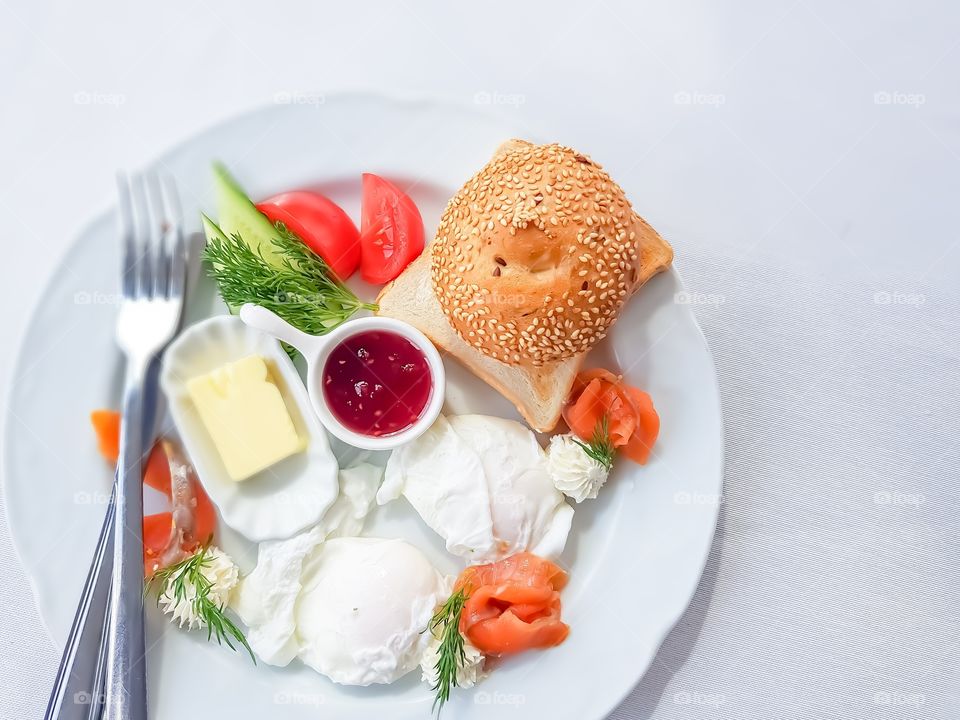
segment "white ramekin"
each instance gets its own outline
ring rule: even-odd
[[[415,439],[433,424],[440,412],[444,400],[445,374],[442,360],[436,348],[426,336],[411,325],[395,319],[373,316],[347,321],[322,336],[309,335],[295,328],[267,309],[253,304],[246,304],[241,308],[240,319],[248,325],[269,334],[296,348],[307,361],[307,390],[315,413],[329,432],[341,440],[355,447],[372,450],[385,450],[397,447]],[[323,391],[322,375],[330,352],[345,339],[358,333],[376,330],[390,331],[407,339],[423,352],[430,370],[432,383],[431,393],[420,417],[414,424],[398,432],[381,436],[371,436],[355,432],[341,423],[330,410]]]

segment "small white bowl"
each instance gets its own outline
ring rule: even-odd
[[[165,352],[160,381],[169,403],[169,409],[185,448],[209,497],[219,509],[224,523],[254,542],[287,538],[317,523],[338,496],[338,466],[324,428],[311,411],[309,398],[297,371],[287,354],[273,337],[249,327],[234,316],[219,315],[197,323],[183,332]],[[299,435],[308,440],[306,449],[240,482],[231,479],[211,436],[202,421],[188,393],[187,382],[193,378],[250,355],[258,355],[266,359]]]
[[[344,442],[358,448],[370,450],[388,450],[410,442],[425,432],[438,417],[444,401],[445,373],[442,359],[432,342],[421,332],[409,324],[395,319],[375,316],[356,319],[344,323],[322,336],[309,335],[295,328],[267,309],[253,304],[246,304],[241,308],[240,317],[242,321],[252,327],[274,336],[299,350],[307,362],[307,390],[316,415],[329,432]],[[358,333],[376,330],[392,332],[408,340],[423,353],[427,361],[432,381],[431,394],[418,420],[410,426],[395,433],[379,436],[371,436],[358,433],[343,425],[330,410],[323,392],[322,375],[330,352],[346,339]]]

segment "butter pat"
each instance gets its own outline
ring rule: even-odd
[[[236,481],[241,481],[305,448],[305,442],[298,434],[278,388],[270,376],[266,363],[262,357],[253,355],[223,366],[205,375],[190,379],[187,384],[188,393],[215,445],[230,477]]]

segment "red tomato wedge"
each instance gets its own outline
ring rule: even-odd
[[[317,254],[321,256],[339,280],[345,280],[352,275],[360,263],[361,251],[359,231],[345,211],[325,196],[313,191],[291,191],[271,197],[255,206],[273,222],[281,222]]]
[[[555,564],[525,551],[491,564],[469,567],[462,572],[456,584],[456,589],[467,588],[469,595],[461,615],[460,630],[481,652],[490,655],[505,655],[536,648],[547,648],[560,644],[569,635],[569,626],[560,620],[561,609],[560,592],[567,582],[567,574]]]
[[[421,215],[413,200],[390,181],[371,173],[364,173],[362,177],[363,189],[360,238],[361,246],[361,275],[365,281],[377,284],[386,283],[396,278],[424,250],[424,228]]]
[[[621,378],[606,370],[592,369],[581,372],[575,380],[568,403],[563,410],[563,417],[574,434],[584,441],[590,441],[603,418],[607,419],[609,435],[613,445],[618,451],[635,462],[645,465],[659,433],[660,421],[650,396],[641,390],[623,383]]]
[[[159,569],[178,562],[194,552],[212,536],[216,528],[216,511],[178,446],[166,439],[160,439],[152,449],[144,468],[143,483],[165,494],[171,503],[171,511],[144,516],[143,535],[145,574],[148,578]],[[114,411],[100,410],[90,414],[101,452],[108,461],[116,465],[119,449],[120,415]]]

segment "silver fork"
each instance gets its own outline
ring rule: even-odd
[[[119,205],[123,234],[122,299],[115,338],[126,357],[126,370],[113,526],[113,563],[109,601],[104,627],[103,716],[104,720],[147,720],[145,644],[143,612],[142,485],[142,460],[147,448],[142,435],[144,382],[151,363],[174,336],[181,322],[184,295],[186,262],[179,203],[172,183],[161,183],[154,175],[132,181],[119,179]]]
[[[112,493],[70,633],[66,643],[45,714],[43,720],[99,720],[102,707],[103,678],[106,650],[102,645],[106,609],[108,605],[113,557],[113,528],[116,496]],[[143,418],[142,435],[146,440],[152,439],[158,389],[155,382],[146,385],[141,400]],[[121,184],[122,206],[120,229],[125,246],[134,235],[128,184]],[[167,191],[174,221],[168,234],[172,238],[171,259],[182,251],[177,245],[179,213],[175,190],[169,185]],[[124,258],[124,276],[128,273],[132,258]],[[171,278],[176,270],[171,263]]]

